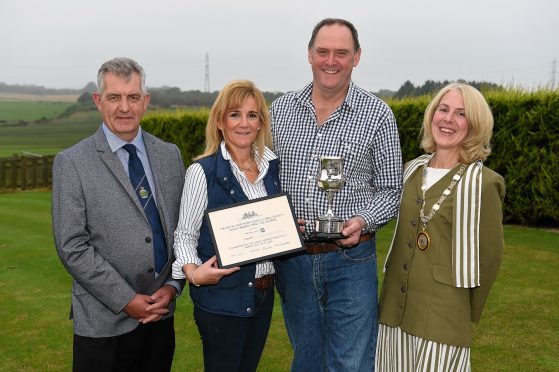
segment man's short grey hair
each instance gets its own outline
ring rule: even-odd
[[[126,81],[130,81],[134,73],[140,74],[141,79],[141,90],[143,94],[147,94],[145,83],[145,73],[142,67],[135,61],[129,58],[123,57],[116,57],[102,64],[98,72],[97,76],[98,90],[99,94],[103,94],[104,90],[104,78],[107,73],[112,73],[125,78]]]

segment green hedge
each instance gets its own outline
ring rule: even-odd
[[[156,136],[166,141],[175,143],[180,149],[186,166],[190,165],[194,157],[201,154],[204,150],[205,132],[206,123],[209,115],[209,109],[193,110],[163,111],[148,112],[144,117],[141,124],[143,129]]]
[[[546,90],[530,92],[512,90],[504,92],[488,92],[484,94],[494,114],[495,124],[492,145],[492,153],[486,162],[487,166],[493,169],[505,177],[507,192],[504,208],[505,222],[541,226],[559,226],[559,92]],[[190,164],[193,157],[200,154],[203,150],[205,125],[208,117],[208,110],[196,111],[154,112],[146,116],[142,123],[144,129],[163,139],[177,144],[181,150],[186,165]],[[398,125],[404,162],[410,160],[423,153],[419,146],[419,135],[424,111],[431,97],[421,97],[388,101],[396,117]]]

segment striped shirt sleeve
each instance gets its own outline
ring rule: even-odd
[[[185,264],[192,263],[198,265],[203,264],[197,254],[197,245],[204,214],[208,204],[206,179],[202,168],[199,164],[194,163],[187,169],[181,201],[179,220],[174,236],[174,246],[175,260],[172,266],[172,275],[174,279],[185,279],[186,277],[182,269]]]

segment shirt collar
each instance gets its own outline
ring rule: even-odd
[[[138,152],[144,154],[146,153],[141,127],[140,127],[136,136],[131,142],[127,142],[123,140],[117,136],[107,127],[105,123],[103,123],[102,126],[103,131],[106,137],[110,147],[113,153],[115,152],[123,146],[128,143],[132,144],[136,146]]]
[[[269,162],[269,161],[277,158],[277,156],[267,147],[265,147],[262,159],[256,159],[260,165],[263,162]],[[226,147],[225,142],[226,141],[221,141],[220,148],[221,153],[224,160],[228,160],[228,161],[232,160],[231,156]],[[256,153],[257,154],[257,151],[255,151]]]
[[[259,171],[259,175],[255,182],[260,182],[268,172],[270,161],[277,158],[275,154],[267,147],[265,147],[264,152],[262,158],[258,158],[257,152],[255,151],[256,160]],[[241,171],[236,163],[232,159],[230,154],[227,149],[224,141],[222,141],[220,145],[220,149],[223,159],[229,162],[230,164],[231,171],[235,174],[237,178],[242,177],[246,178],[245,174]]]
[[[296,99],[302,104],[312,103],[311,102],[313,83],[311,82],[305,86],[302,90],[298,91],[296,95]],[[356,88],[355,84],[351,81],[349,85],[348,92],[342,104],[342,107],[344,104],[351,108],[355,107],[357,98],[355,92]]]

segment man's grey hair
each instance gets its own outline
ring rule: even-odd
[[[107,73],[112,73],[125,78],[126,81],[130,81],[134,73],[140,74],[141,80],[141,88],[142,94],[147,94],[145,83],[145,73],[142,67],[135,61],[129,58],[123,57],[116,57],[102,64],[98,72],[97,76],[98,90],[99,94],[103,94],[104,90],[104,78]]]

